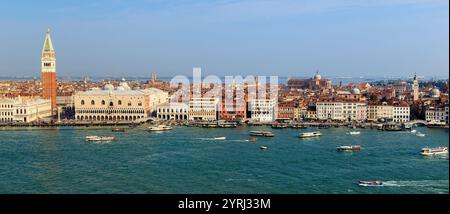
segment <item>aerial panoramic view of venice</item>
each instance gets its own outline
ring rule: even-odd
[[[449,194],[449,2],[445,0],[340,1],[336,0],[299,1],[289,0],[210,0],[62,1],[0,1],[0,123],[0,194],[63,194],[125,193],[130,194],[408,194]]]

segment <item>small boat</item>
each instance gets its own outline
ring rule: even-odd
[[[108,136],[87,136],[86,139],[88,141],[113,141],[115,138],[116,137]]]
[[[322,135],[320,132],[303,132],[305,133],[300,133],[299,136],[299,138],[305,138],[314,137],[318,137]]]
[[[261,146],[260,148],[261,150],[265,150],[269,147],[265,146]]]
[[[123,128],[114,128],[113,127],[112,132],[125,132],[125,129]]]
[[[361,133],[358,131],[353,131],[348,133],[351,135],[358,135]]]
[[[446,147],[440,147],[430,148],[426,147],[428,148],[422,148],[421,153],[421,155],[425,156],[442,155],[447,155],[448,153],[448,148]]]
[[[212,138],[215,140],[226,140],[226,137],[214,137],[216,138]]]
[[[170,126],[164,125],[157,125],[159,126],[154,126],[148,127],[148,131],[166,131],[174,129]]]
[[[416,133],[418,131],[416,130],[411,130],[411,133]]]
[[[341,146],[337,147],[337,150],[340,151],[359,151],[361,150],[361,146],[359,145],[353,145],[351,146]]]
[[[275,124],[273,124],[272,123],[271,128],[276,129],[281,129],[289,127],[285,124],[279,123]]]
[[[251,138],[246,141],[250,142],[256,142],[257,140],[257,138]]]
[[[421,137],[425,137],[425,134],[421,133],[417,133],[416,136]]]
[[[361,186],[382,186],[383,184],[383,182],[379,181],[359,181],[358,185]]]
[[[250,136],[256,136],[269,137],[273,137],[275,136],[272,132],[264,131],[251,131],[250,134]]]

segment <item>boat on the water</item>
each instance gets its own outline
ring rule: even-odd
[[[246,141],[250,142],[256,142],[257,140],[257,138],[251,138]]]
[[[260,148],[261,150],[265,150],[269,147],[265,146],[261,146]]]
[[[358,131],[353,131],[348,133],[351,135],[358,135],[361,133]]]
[[[212,138],[215,140],[226,140],[226,137],[214,137],[216,138]]]
[[[300,133],[299,136],[299,138],[305,138],[314,137],[318,137],[322,135],[320,132],[303,132],[305,133]]]
[[[170,126],[166,125],[159,125],[157,126],[152,126],[148,127],[148,131],[166,131],[174,129]]]
[[[416,130],[411,130],[411,133],[416,133],[418,131]]]
[[[272,132],[266,131],[250,131],[250,136],[255,136],[270,137],[274,137],[274,134]]]
[[[114,128],[113,127],[112,132],[125,132],[125,129],[123,128]]]
[[[281,129],[289,127],[285,124],[281,123],[275,123],[277,124],[273,124],[272,123],[271,128],[276,129]]]
[[[442,155],[447,155],[448,153],[448,148],[446,147],[436,147],[432,148],[426,147],[427,148],[422,148],[421,153],[421,155],[425,156]]]
[[[359,151],[361,150],[361,146],[359,145],[352,145],[350,146],[341,146],[337,147],[337,150],[340,151]]]
[[[416,136],[421,137],[425,137],[425,134],[421,133],[417,133]]]
[[[89,141],[112,141],[116,138],[112,136],[86,136],[86,140]]]
[[[359,181],[358,185],[361,186],[383,186],[383,182],[379,181]]]

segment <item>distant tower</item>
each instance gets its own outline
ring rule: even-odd
[[[151,80],[152,84],[155,84],[157,80],[157,75],[154,71],[151,76]]]
[[[417,78],[417,77],[416,73],[413,80],[413,87],[412,85],[413,91],[413,101],[417,101],[419,98],[419,86]]]
[[[52,43],[50,34],[50,30],[48,30],[45,37],[44,45],[42,51],[41,65],[42,69],[42,87],[43,91],[42,96],[45,99],[50,99],[52,107],[52,112],[56,111],[56,96],[57,92],[56,71],[56,63],[55,52]]]

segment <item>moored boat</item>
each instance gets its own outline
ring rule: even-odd
[[[215,140],[226,140],[226,137],[214,137],[216,138],[212,138]]]
[[[361,133],[358,131],[353,131],[348,133],[351,135],[358,135]]]
[[[112,132],[125,132],[125,129],[123,128],[114,128],[113,127]]]
[[[446,147],[437,147],[433,148],[425,147],[427,148],[422,148],[421,153],[421,155],[425,156],[442,155],[447,155],[448,153],[448,148]]]
[[[299,136],[299,138],[305,138],[314,137],[318,137],[322,135],[320,132],[303,132],[305,133],[300,133]]]
[[[251,138],[246,141],[250,142],[256,142],[257,140],[257,138]]]

